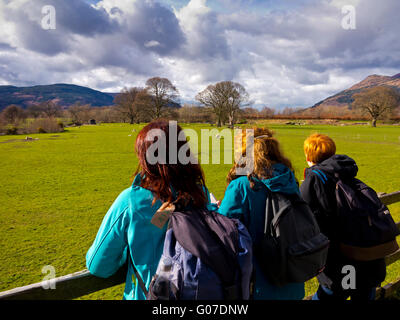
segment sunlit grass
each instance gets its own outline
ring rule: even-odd
[[[45,275],[40,272],[45,264],[54,266],[59,276],[85,269],[85,255],[95,236],[104,214],[120,192],[131,184],[130,178],[137,168],[138,162],[133,152],[135,137],[143,125],[113,124],[103,124],[95,126],[84,126],[80,128],[68,128],[65,133],[29,135],[40,140],[24,141],[24,136],[0,136],[0,220],[0,291],[41,281]],[[303,171],[306,164],[302,149],[304,139],[313,132],[326,133],[336,140],[338,153],[347,154],[356,160],[359,167],[358,177],[379,192],[391,192],[400,190],[400,128],[392,126],[373,128],[361,126],[289,126],[271,125],[282,145],[284,152],[293,162],[298,180],[302,180]],[[223,197],[226,186],[225,178],[232,164],[214,164],[203,165],[208,187],[218,200]],[[122,297],[123,285],[93,294],[84,298],[118,299]],[[400,277],[400,261],[388,268],[387,280],[391,281]],[[182,125],[199,133],[201,129],[212,129],[216,127],[200,124]],[[400,221],[400,203],[389,207],[396,221]],[[307,283],[307,295],[316,290],[315,280]],[[220,149],[223,156],[224,145],[222,139]]]

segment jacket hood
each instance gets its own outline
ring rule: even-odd
[[[353,178],[357,175],[358,169],[355,161],[351,158],[345,155],[335,155],[320,163],[305,170],[309,172],[316,169],[319,169],[329,174],[334,175],[336,172],[342,178]]]
[[[258,180],[266,186],[273,192],[279,192],[289,194],[295,194],[295,193],[299,194],[299,189],[295,177],[293,173],[289,168],[282,164],[273,164],[273,178]]]

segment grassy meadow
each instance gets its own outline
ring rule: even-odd
[[[85,255],[95,237],[104,215],[119,193],[131,184],[130,179],[139,164],[134,153],[135,136],[144,125],[114,124],[102,124],[94,126],[71,127],[62,133],[29,135],[40,140],[26,141],[24,136],[0,136],[0,283],[0,291],[43,281],[42,268],[47,265],[54,266],[57,277],[85,269]],[[400,190],[400,126],[380,126],[376,128],[355,125],[343,126],[314,125],[298,126],[260,122],[259,124],[273,129],[285,153],[293,162],[298,180],[303,180],[303,171],[306,164],[302,148],[304,139],[310,134],[316,132],[328,134],[336,141],[338,154],[346,154],[355,159],[359,167],[358,177],[379,192],[391,192]],[[203,165],[208,188],[219,200],[223,197],[226,184],[224,180],[231,164]],[[86,299],[122,299],[123,285],[82,297]],[[388,267],[387,283],[400,277],[400,261]],[[182,126],[193,129],[200,133],[201,129],[216,128],[202,123]],[[400,222],[400,204],[389,206],[395,220]],[[313,280],[307,283],[307,295],[313,293],[317,283]],[[223,139],[219,148],[223,150]]]

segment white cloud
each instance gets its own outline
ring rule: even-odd
[[[147,42],[143,45],[147,48],[153,47],[160,46],[160,43],[159,42],[155,40],[152,40]]]
[[[33,1],[21,0],[2,1],[0,5],[0,84],[23,85],[41,83],[69,82],[107,91],[114,91],[131,86],[143,86],[146,80],[153,76],[167,77],[177,86],[183,99],[193,101],[196,94],[209,84],[225,80],[232,80],[243,84],[257,104],[274,107],[295,106],[310,106],[328,96],[348,87],[372,73],[396,74],[400,70],[400,45],[397,32],[400,28],[400,21],[397,17],[400,7],[399,0],[386,0],[382,2],[371,0],[338,0],[308,1],[301,5],[291,5],[290,1],[284,1],[285,6],[276,12],[265,3],[266,10],[250,10],[262,6],[261,1],[224,0],[224,5],[243,9],[239,11],[223,10],[223,6],[215,12],[215,4],[210,0],[192,0],[177,9],[171,9],[152,0],[102,0],[91,6],[81,0],[37,0]],[[40,28],[40,4],[54,4],[58,14],[57,29],[53,32],[45,31]],[[351,4],[357,7],[357,29],[350,32],[341,27],[342,12],[340,7]]]

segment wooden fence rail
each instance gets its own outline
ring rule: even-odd
[[[49,288],[49,280],[5,291],[0,293],[0,300],[69,300],[81,297],[97,291],[105,289],[119,285],[125,282],[127,270],[125,266],[111,277],[105,279],[94,276],[87,270],[85,270],[50,280],[55,285],[55,289]],[[381,299],[388,298],[400,288],[400,278],[396,281],[388,284],[383,287],[377,289],[376,299]],[[381,201],[386,205],[390,205],[400,201],[400,191],[389,194],[380,194]],[[386,257],[386,265],[390,265],[400,259],[400,249],[395,253]],[[397,225],[400,230],[400,221]],[[310,297],[305,298],[309,299]]]

